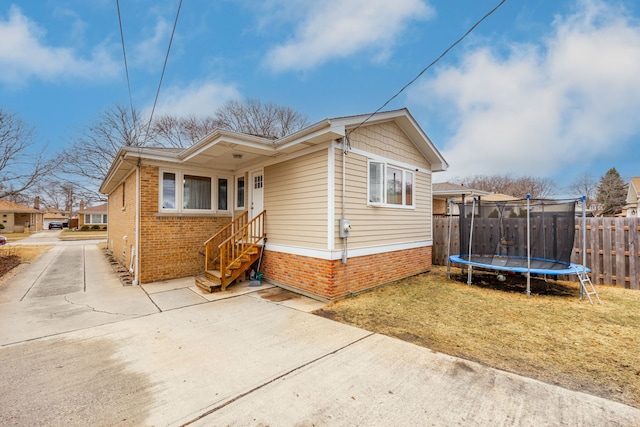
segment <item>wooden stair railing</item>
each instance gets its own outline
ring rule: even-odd
[[[239,217],[236,226],[230,224],[206,242],[205,277],[196,279],[197,285],[210,292],[217,289],[223,290],[250,267],[258,259],[260,252],[259,244],[266,236],[264,229],[264,223],[265,210],[246,223],[246,212],[244,220]]]
[[[219,244],[226,240],[247,223],[248,214],[246,211],[236,218],[211,237],[204,243],[205,249],[205,271],[215,269],[220,262],[220,255]]]

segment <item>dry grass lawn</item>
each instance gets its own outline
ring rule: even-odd
[[[0,285],[5,282],[2,278],[21,263],[28,263],[32,261],[40,255],[52,247],[51,246],[37,245],[31,246],[4,246],[0,247]]]
[[[447,279],[445,267],[435,267],[431,272],[400,281],[356,296],[331,303],[315,314],[410,342],[441,352],[571,389],[589,393],[628,404],[640,408],[640,291],[606,286],[596,286],[603,305],[592,305],[586,300],[579,300],[578,283],[534,280],[530,299],[525,295],[522,276],[511,277],[504,283],[497,282],[493,273],[483,277],[475,274],[474,286],[466,286],[466,274],[462,275],[459,268],[452,269],[453,279]]]
[[[107,231],[103,230],[94,230],[80,231],[76,231],[65,229],[60,234],[58,237],[59,239],[64,241],[79,240],[105,239],[107,235]]]

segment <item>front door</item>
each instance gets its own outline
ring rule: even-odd
[[[263,170],[258,171],[253,171],[251,174],[251,189],[250,214],[250,218],[253,218],[264,210],[263,198],[264,184]]]

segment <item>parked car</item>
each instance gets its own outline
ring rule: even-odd
[[[53,229],[63,229],[63,225],[62,222],[56,221],[52,221],[54,222],[50,222],[48,227],[50,230]]]
[[[4,245],[7,244],[7,240],[5,236],[0,235],[0,245]]]

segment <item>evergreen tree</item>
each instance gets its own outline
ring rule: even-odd
[[[626,202],[627,186],[615,168],[611,168],[601,179],[597,187],[597,200],[600,206],[601,216],[613,216],[621,212]]]

